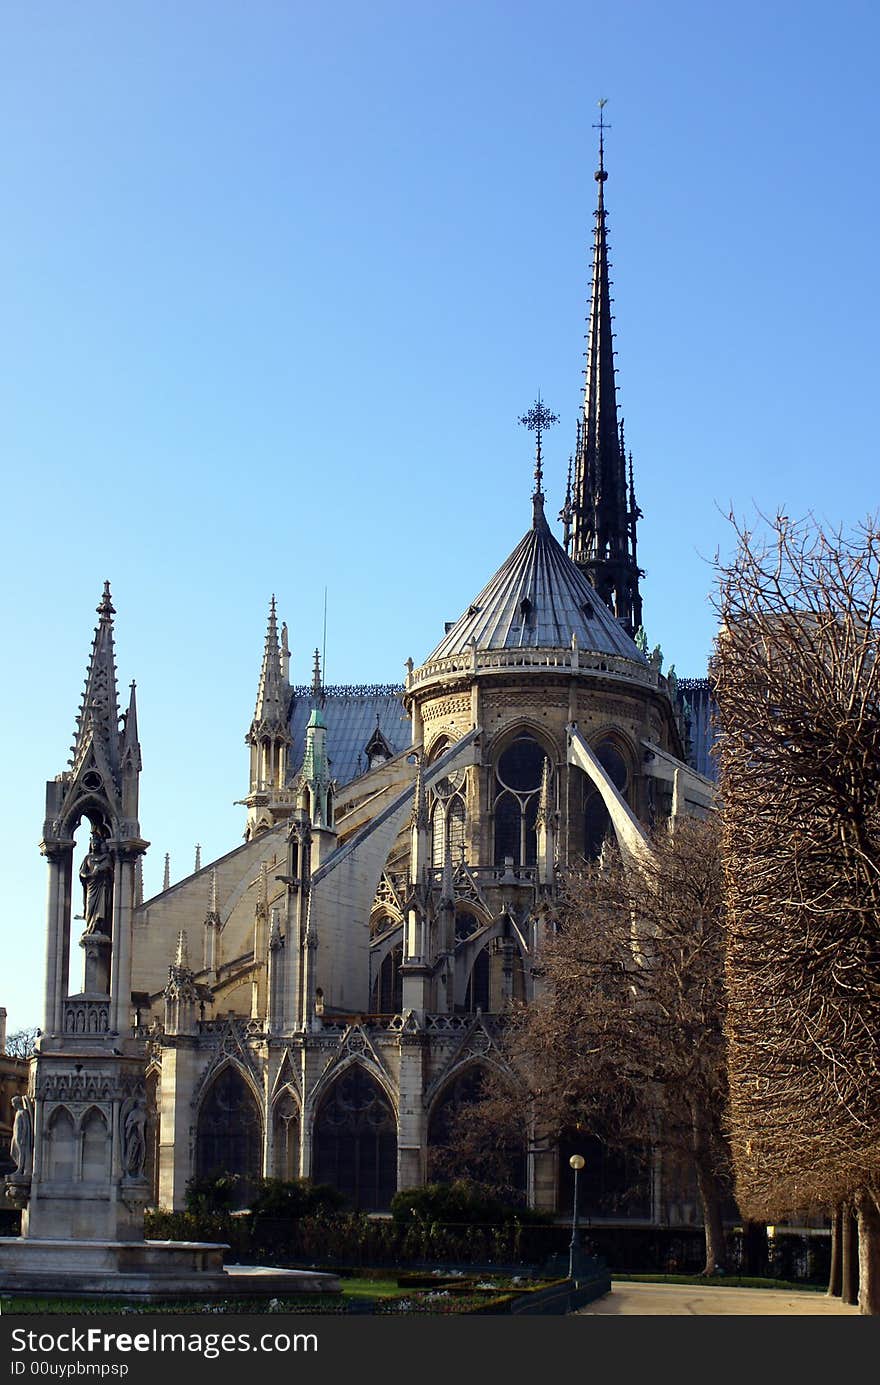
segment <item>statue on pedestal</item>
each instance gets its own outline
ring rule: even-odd
[[[12,1106],[15,1112],[10,1148],[10,1154],[16,1165],[14,1172],[11,1176],[17,1179],[29,1179],[32,1171],[33,1157],[33,1101],[29,1096],[17,1095],[12,1098]]]
[[[84,892],[84,917],[86,934],[100,933],[110,935],[110,924],[113,874],[112,861],[104,840],[98,833],[93,831],[90,840],[90,848],[80,867],[79,876]]]
[[[139,1178],[143,1176],[146,1153],[146,1109],[141,1096],[131,1096],[123,1104],[120,1115],[120,1120],[122,1131],[122,1166],[126,1177]]]

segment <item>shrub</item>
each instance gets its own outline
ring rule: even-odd
[[[229,1211],[239,1202],[241,1176],[235,1173],[225,1172],[220,1174],[194,1177],[189,1180],[186,1186],[185,1199],[187,1211],[196,1215]]]
[[[392,1197],[391,1212],[398,1225],[414,1222],[437,1222],[449,1224],[505,1224],[513,1222],[544,1223],[548,1218],[502,1196],[493,1188],[469,1180],[462,1179],[449,1183],[434,1183],[400,1191]]]
[[[255,1218],[274,1218],[297,1219],[322,1213],[331,1214],[339,1210],[345,1205],[346,1199],[337,1189],[325,1184],[314,1184],[306,1178],[290,1181],[271,1178],[264,1180],[250,1206]]]

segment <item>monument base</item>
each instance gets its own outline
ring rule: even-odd
[[[191,1299],[290,1297],[303,1294],[339,1294],[339,1277],[323,1272],[237,1265],[224,1267],[223,1258],[228,1246],[215,1243],[158,1241],[122,1242],[2,1237],[0,1241],[0,1292],[15,1297],[109,1297],[145,1301]]]

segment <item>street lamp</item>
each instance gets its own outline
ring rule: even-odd
[[[585,1160],[581,1154],[575,1154],[570,1157],[569,1162],[574,1174],[573,1208],[572,1215],[572,1232],[569,1250],[569,1280],[575,1280],[575,1262],[580,1246],[578,1220],[578,1175],[580,1170],[584,1168]]]

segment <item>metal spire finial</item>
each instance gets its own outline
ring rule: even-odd
[[[527,413],[519,417],[519,423],[536,434],[536,442],[535,485],[534,498],[543,500],[542,480],[543,476],[542,451],[542,437],[545,430],[559,421],[558,416],[554,414],[544,405],[539,391],[534,405]]]
[[[116,613],[112,603],[109,580],[105,580],[103,584],[103,591],[99,605],[96,609],[102,620],[112,620],[112,616]]]
[[[612,128],[604,122],[604,108],[607,104],[607,98],[600,98],[597,102],[600,114],[598,123],[594,123],[593,128],[598,129],[600,133],[599,144],[599,168],[595,175],[595,179],[600,182],[606,181],[607,177],[607,173],[604,167],[604,130]]]

